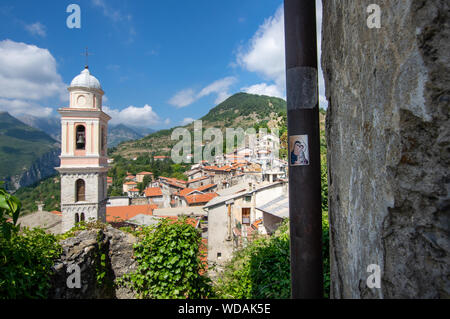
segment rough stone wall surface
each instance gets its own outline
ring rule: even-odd
[[[329,173],[329,212],[331,228],[331,297],[336,298],[450,298],[450,196],[449,154],[450,148],[450,128],[449,115],[450,91],[450,2],[446,0],[411,0],[393,1],[383,0],[341,1],[323,0],[322,62],[329,104],[326,123]],[[366,11],[370,3],[377,3],[381,9],[381,28],[368,29],[366,22],[369,15]],[[381,267],[381,289],[367,288],[366,281],[369,275],[366,267],[375,263]]]
[[[105,230],[89,230],[81,231],[75,236],[62,241],[63,252],[61,256],[54,266],[54,272],[51,279],[52,287],[49,294],[49,298],[56,299],[107,299],[111,298],[124,299],[130,299],[134,298],[134,294],[129,289],[125,288],[116,287],[112,284],[114,280],[134,270],[136,266],[133,257],[133,244],[137,241],[133,236],[108,226]],[[77,264],[80,268],[81,288],[69,288],[67,285],[67,279],[72,273],[67,271],[72,264]],[[105,270],[106,276],[102,285],[97,282],[97,275],[100,255],[105,254],[106,264]]]

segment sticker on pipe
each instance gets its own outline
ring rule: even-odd
[[[290,166],[304,166],[309,165],[310,161],[309,154],[308,135],[294,135],[289,137],[289,141],[290,159],[289,157]]]
[[[316,68],[308,67],[295,67],[287,70],[287,81],[286,85],[287,97],[287,110],[308,109],[313,109],[318,103],[318,73]]]

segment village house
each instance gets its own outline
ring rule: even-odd
[[[157,207],[163,207],[164,203],[164,198],[162,189],[159,187],[149,187],[144,190],[144,194],[147,199],[149,204],[155,204],[159,206]]]
[[[107,207],[112,206],[126,206],[130,205],[130,198],[127,196],[114,196],[107,198],[107,202],[106,205]]]
[[[205,175],[207,176],[202,176],[197,178],[188,180],[186,184],[186,186],[190,188],[194,188],[194,189],[205,185],[212,184],[214,179],[212,175]]]
[[[264,227],[268,234],[272,234],[281,224],[285,219],[289,218],[289,198],[287,193],[279,197],[278,197],[271,201],[261,206],[256,207],[256,209],[262,212],[263,216],[262,220],[263,220]]]
[[[203,207],[208,214],[208,262],[212,264],[222,265],[231,258],[233,250],[238,247],[240,242],[247,240],[250,234],[256,231],[261,233],[265,233],[264,225],[261,221],[263,218],[263,212],[255,209],[287,193],[287,183],[283,181],[273,183],[266,182],[257,184],[252,183],[246,184],[240,184],[218,192],[220,196],[215,197]]]
[[[189,194],[182,197],[181,198],[181,206],[184,207],[190,206],[188,207],[197,206],[203,206],[209,202],[209,201],[218,196],[217,193],[211,192],[213,193],[202,193],[198,191],[195,190]]]
[[[144,179],[145,176],[149,176],[152,182],[153,180],[153,173],[149,172],[144,172],[146,171],[138,173],[136,175],[136,180],[138,183],[142,183]]]
[[[132,181],[136,182],[137,180],[136,181],[136,176],[131,174],[129,174],[129,175],[125,177],[125,181]]]
[[[123,193],[125,193],[125,194],[129,192],[129,190],[134,189],[137,187],[137,183],[134,181],[128,181],[123,184]]]
[[[128,195],[128,197],[133,198],[139,197],[140,193],[139,189],[135,188],[131,189],[129,189],[127,193]]]

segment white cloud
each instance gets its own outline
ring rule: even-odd
[[[16,99],[6,99],[0,98],[0,111],[4,111],[8,112],[13,116],[26,114],[31,115],[38,117],[47,117],[52,115],[53,109],[49,107],[44,107],[34,102]]]
[[[188,118],[184,118],[181,122],[181,125],[186,125],[191,123],[195,120],[193,118],[187,117]]]
[[[232,62],[231,65],[238,65],[250,72],[254,72],[259,74],[269,82],[261,83],[240,89],[245,92],[257,94],[261,94],[272,95],[285,98],[285,64],[284,19],[284,9],[282,5],[276,11],[274,15],[265,20],[246,46],[239,48],[236,59],[236,63]],[[317,31],[318,49],[319,58],[321,53],[321,37],[322,15],[322,0],[316,0]],[[325,95],[325,88],[322,70],[319,59],[319,91],[321,107],[327,107]]]
[[[234,77],[225,77],[225,78],[217,80],[203,88],[197,93],[192,89],[186,89],[182,90],[177,93],[169,100],[169,104],[173,105],[179,108],[187,106],[193,103],[199,99],[205,96],[212,94],[217,94],[215,101],[216,105],[220,103],[230,96],[229,90],[230,86],[234,84],[238,80]]]
[[[283,6],[280,6],[277,10],[274,15],[265,20],[263,24],[258,29],[247,45],[239,49],[237,55],[237,64],[243,68],[251,72],[255,72],[261,75],[266,79],[275,83],[278,87],[277,91],[285,91],[285,67],[284,28],[284,15]]]
[[[180,91],[173,96],[168,102],[170,104],[175,106],[179,108],[187,106],[193,103],[196,99],[195,95],[196,95],[194,90],[192,89],[187,89]]]
[[[7,39],[0,42],[0,109],[16,115],[22,113],[33,114],[39,116],[47,116],[51,112],[51,108],[43,107],[41,103],[48,103],[47,99],[57,98],[61,101],[68,101],[68,96],[67,87],[57,70],[56,60],[47,49],[43,49],[36,46],[14,41]]]
[[[167,118],[164,122],[165,125],[169,125],[171,122],[170,118]]]
[[[67,95],[66,86],[63,82],[61,77],[57,71],[56,65],[56,61],[47,49],[40,48],[34,45],[30,45],[9,40],[0,41],[0,97],[38,100],[44,98],[59,95],[63,101],[68,99]]]
[[[109,18],[116,22],[118,21],[125,20],[123,19],[131,20],[131,16],[129,15],[124,16],[119,10],[115,10],[110,6],[109,6],[102,0],[92,0],[93,5],[98,7],[102,9],[104,15]]]
[[[42,23],[38,22],[28,25],[25,25],[25,29],[33,35],[38,35],[42,37],[46,37],[46,28]]]
[[[257,84],[247,87],[245,87],[241,88],[241,91],[252,94],[263,95],[281,97],[279,98],[284,98],[284,93],[279,86],[275,85],[276,84],[269,85],[266,83],[259,83],[261,84]]]
[[[103,106],[103,111],[112,117],[111,124],[123,124],[127,125],[144,127],[145,126],[152,126],[160,124],[161,120],[157,114],[153,111],[152,107],[146,104],[142,107],[128,106],[127,108],[120,110],[114,109],[107,106]]]

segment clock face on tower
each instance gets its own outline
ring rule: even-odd
[[[86,102],[86,99],[84,95],[79,95],[77,99],[77,105],[80,106],[85,106]]]

